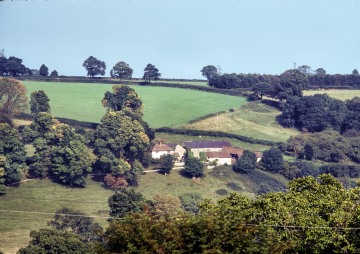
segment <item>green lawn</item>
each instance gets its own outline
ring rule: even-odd
[[[144,118],[153,128],[167,126],[173,127],[181,125],[193,119],[212,113],[233,108],[237,108],[246,103],[246,98],[186,89],[161,87],[132,86],[143,100],[144,108]],[[38,90],[44,90],[50,99],[50,104],[52,112],[55,116],[90,122],[99,122],[105,111],[101,104],[101,100],[106,91],[111,91],[112,85],[106,84],[72,83],[43,82],[23,81],[29,93]]]
[[[355,97],[360,97],[360,90],[341,90],[331,89],[329,90],[308,90],[303,92],[305,96],[308,96],[316,94],[327,94],[331,97],[341,100],[345,100],[354,98]]]
[[[268,106],[260,101],[255,101],[242,105],[240,109],[237,109],[233,112],[228,112],[190,124],[187,124],[183,127],[187,128],[201,130],[209,130],[227,132],[246,136],[278,142],[286,141],[291,136],[299,135],[300,132],[292,128],[282,128],[277,122],[275,118],[281,114],[281,112],[275,108]]]

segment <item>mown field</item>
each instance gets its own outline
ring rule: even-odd
[[[345,100],[350,99],[356,97],[360,97],[360,90],[343,90],[331,89],[329,90],[308,90],[303,92],[305,96],[308,96],[316,94],[327,94],[331,97],[341,100]]]
[[[209,130],[227,132],[246,136],[278,142],[282,142],[287,140],[291,136],[299,135],[301,133],[294,129],[281,127],[277,122],[275,118],[282,113],[277,109],[260,102],[259,100],[242,105],[239,109],[235,109],[234,112],[228,112],[193,123],[184,125],[185,128],[200,130]]]
[[[105,228],[107,224],[106,218],[99,217],[107,217],[109,211],[107,203],[108,198],[113,192],[102,187],[100,183],[87,179],[87,188],[67,188],[45,179],[46,180],[33,180],[22,183],[20,188],[9,187],[6,195],[0,197],[0,250],[6,253],[15,253],[19,248],[28,244],[30,231],[39,229],[47,226],[47,222],[53,218],[52,213],[63,207],[72,208],[93,216],[100,216],[94,220],[98,222]],[[175,170],[167,176],[156,172],[152,172],[142,176],[140,180],[139,185],[136,189],[143,194],[146,198],[151,199],[156,193],[165,194],[180,195],[186,193],[199,193],[204,198],[217,199],[223,196],[216,193],[222,188],[226,192],[236,191],[252,198],[264,186],[258,183],[266,184],[265,188],[281,189],[286,184],[286,180],[282,176],[270,174],[256,170],[255,174],[247,175],[237,174],[232,171],[230,167],[225,167],[217,170],[209,169],[205,170],[205,176],[200,179],[195,181],[181,175],[181,171]]]
[[[167,126],[172,127],[181,125],[193,119],[212,113],[233,108],[237,108],[246,103],[246,98],[199,91],[175,88],[159,87],[132,86],[142,99],[144,106],[144,118],[153,128]],[[40,90],[44,90],[50,99],[50,103],[53,115],[66,118],[82,121],[95,122],[99,122],[106,110],[102,107],[101,101],[106,91],[111,91],[113,85],[105,84],[73,83],[41,82],[22,81],[27,88],[29,96],[32,91]]]

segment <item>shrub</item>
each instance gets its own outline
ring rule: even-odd
[[[224,196],[228,194],[229,192],[225,189],[219,189],[215,191],[216,193],[217,194],[221,196]]]
[[[228,184],[227,182],[227,186],[228,188],[233,190],[234,191],[240,191],[242,189],[238,184],[233,182],[229,182]]]

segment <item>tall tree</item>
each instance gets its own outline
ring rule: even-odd
[[[283,73],[279,76],[280,78],[280,84],[275,86],[276,92],[277,92],[276,97],[277,98],[281,100],[285,100],[289,97],[294,96],[302,97],[302,91],[306,88],[308,87],[308,83],[309,83],[307,75],[295,69],[291,69],[293,70],[288,70]]]
[[[30,105],[31,113],[35,115],[36,115],[40,112],[46,112],[50,113],[49,97],[48,99],[48,97],[43,90],[38,90],[40,91],[35,91],[31,93],[30,100]]]
[[[153,65],[149,63],[145,68],[144,71],[143,80],[144,80],[150,83],[152,79],[153,80],[158,80],[160,78],[161,74],[157,68]]]
[[[130,68],[128,64],[122,61],[120,61],[114,66],[110,72],[110,76],[113,78],[122,79],[130,79],[132,78],[133,70],[134,69]]]
[[[108,202],[110,209],[110,216],[119,218],[123,217],[129,213],[131,213],[140,212],[145,202],[145,200],[142,194],[135,191],[131,189],[130,190],[123,188],[121,188],[121,189],[111,196],[109,197]]]
[[[24,146],[19,137],[19,133],[9,125],[5,123],[0,123],[0,195],[5,193],[5,184],[13,183],[19,181],[20,181],[22,175],[27,168],[25,162],[25,157],[26,155]]]
[[[281,150],[277,148],[272,147],[271,149],[264,151],[262,159],[260,163],[261,168],[267,171],[269,171],[273,173],[276,173],[280,171],[283,167],[284,162]]]
[[[20,59],[12,56],[7,59],[5,67],[5,71],[7,74],[8,75],[12,76],[27,75],[28,73],[27,69],[22,63],[22,59]]]
[[[255,169],[257,160],[256,156],[253,152],[246,150],[245,150],[243,154],[236,162],[233,167],[234,171],[240,173],[245,173],[245,174],[249,173]]]
[[[355,69],[352,71],[352,75],[359,76],[359,73],[357,69]]]
[[[325,69],[321,68],[319,68],[315,70],[315,74],[318,75],[326,75],[326,73]]]
[[[58,77],[59,76],[57,71],[55,70],[54,70],[50,73],[50,77]]]
[[[28,105],[25,86],[18,81],[14,79],[10,78],[0,78],[0,114],[14,115],[26,109]]]
[[[48,76],[49,72],[48,67],[44,64],[42,64],[39,69],[39,74],[42,76]]]
[[[219,74],[217,68],[215,66],[211,65],[206,65],[208,66],[204,66],[201,71],[202,75],[202,76],[206,77],[207,80],[209,80],[214,77],[214,76]]]
[[[136,93],[134,89],[133,89],[128,86],[120,85],[122,86],[116,85],[112,87],[113,92],[106,92],[102,101],[103,106],[107,108],[108,110],[119,111],[123,109],[128,109],[134,112],[135,113],[142,115],[143,113],[143,105],[141,100],[137,93]]]
[[[174,165],[174,157],[172,155],[168,154],[167,155],[163,155],[160,159],[160,164],[158,168],[159,169],[164,173],[167,174],[169,174],[172,169]]]
[[[106,65],[104,61],[101,61],[96,58],[92,56],[88,57],[83,63],[83,67],[85,68],[87,72],[87,76],[93,77],[99,75],[105,75],[106,67]]]
[[[200,159],[193,157],[188,157],[187,159],[186,157],[185,163],[184,170],[186,174],[192,177],[197,177],[202,176],[204,168],[204,164],[202,163]]]

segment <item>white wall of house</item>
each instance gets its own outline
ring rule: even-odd
[[[218,167],[219,165],[223,165],[228,164],[226,165],[231,165],[232,159],[233,158],[208,158],[208,161],[211,162],[216,161],[217,159],[217,163]]]
[[[151,156],[152,154],[152,158],[156,159],[160,159],[161,156],[171,154],[169,155],[173,155],[174,153],[174,151],[152,151]]]

